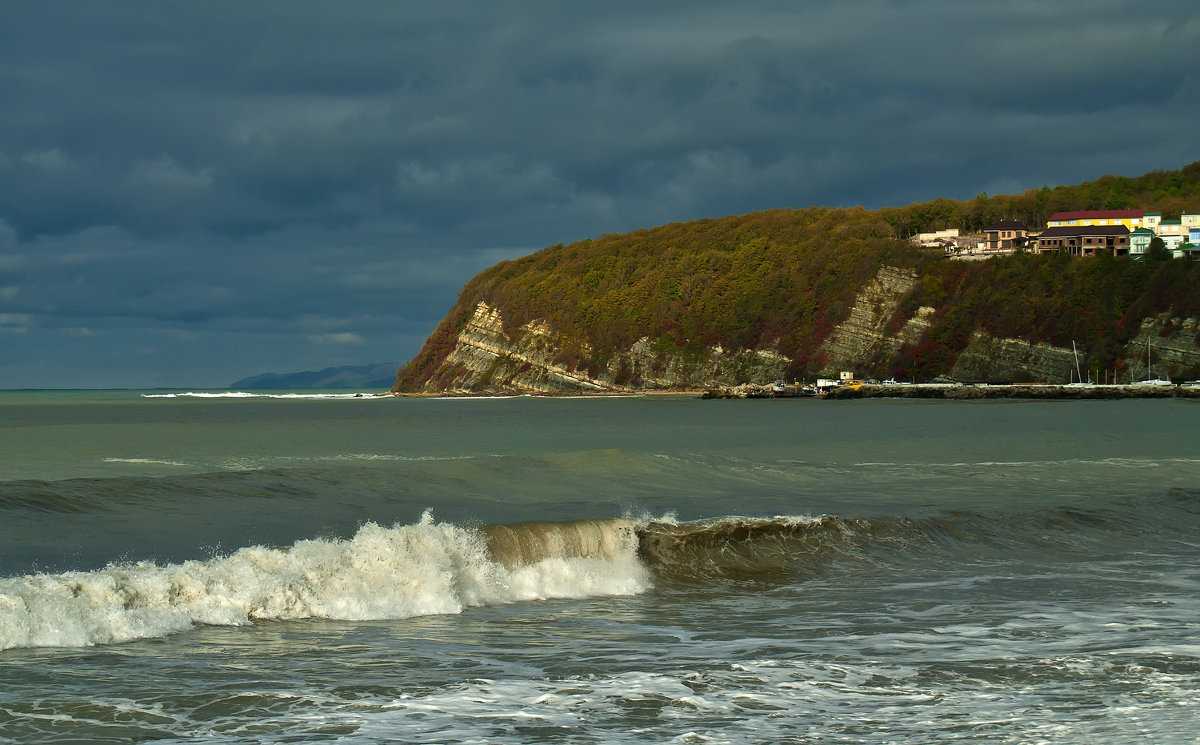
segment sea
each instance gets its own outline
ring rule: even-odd
[[[1196,743],[1200,724],[1200,402],[1165,399],[1087,401],[703,400],[686,396],[404,398],[331,392],[143,391],[0,391],[0,743]]]

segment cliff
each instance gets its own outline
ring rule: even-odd
[[[795,362],[774,348],[727,350],[719,345],[688,351],[644,337],[596,364],[594,350],[537,320],[506,330],[502,311],[479,300],[455,338],[452,348],[420,391],[460,393],[501,392],[561,392],[711,389],[749,384],[761,385],[786,377]],[[856,371],[860,376],[893,366],[903,350],[913,350],[928,338],[937,309],[921,305],[904,323],[889,331],[892,317],[917,284],[915,273],[885,266],[856,295],[843,322],[837,325],[818,348],[818,376],[835,377],[842,370]],[[1076,379],[1077,357],[1069,346],[1018,338],[1001,338],[976,329],[942,377],[964,381],[1069,382]],[[1085,378],[1118,375],[1122,381],[1146,377],[1146,342],[1149,338],[1155,376],[1200,370],[1200,349],[1197,318],[1181,318],[1168,312],[1143,319],[1120,349],[1120,357],[1111,368],[1101,369],[1083,349],[1078,362]],[[564,349],[576,349],[582,361],[573,365],[564,361]]]
[[[562,350],[570,342],[541,322],[529,322],[510,333],[505,331],[501,312],[480,301],[463,327],[451,351],[424,392],[472,393],[481,392],[559,392],[659,390],[705,388],[747,382],[765,384],[780,377],[790,360],[772,350],[744,350],[730,354],[718,346],[698,354],[684,355],[658,350],[647,337],[611,356],[602,367],[570,366],[559,361]]]
[[[397,393],[688,390],[831,377],[844,370],[879,379],[1039,382],[1064,383],[1078,378],[1126,381],[1146,376],[1148,348],[1153,375],[1200,378],[1200,262],[1021,254],[978,262],[950,262],[899,239],[927,210],[917,204],[901,210],[830,209],[778,210],[677,224],[550,247],[520,259],[500,263],[472,279],[417,356],[401,371],[392,390]],[[1156,179],[1180,194],[1200,193],[1200,163]]]

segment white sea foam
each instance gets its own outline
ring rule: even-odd
[[[149,458],[129,458],[107,457],[102,460],[109,463],[119,463],[176,466],[185,466],[190,465],[185,463],[177,461],[163,459]]]
[[[142,394],[142,398],[162,398],[241,399],[254,398],[288,400],[345,399],[368,400],[379,400],[391,398],[387,395],[366,394],[359,392],[337,393],[255,393],[238,391],[208,392],[189,392],[178,393]]]
[[[248,398],[259,397],[262,395],[245,392],[189,392],[181,393],[147,394],[141,394],[145,398],[183,398],[187,397],[194,398]]]
[[[1047,460],[1027,461],[961,461],[957,462],[909,463],[878,461],[857,462],[848,465],[860,468],[908,468],[915,469],[946,468],[950,469],[992,467],[1025,468],[1050,468],[1066,466],[1093,466],[1136,469],[1143,468],[1156,468],[1161,466],[1163,462],[1180,463],[1200,463],[1200,459],[1182,458],[1115,458],[1091,459]]]
[[[484,537],[477,531],[434,521],[428,511],[417,524],[384,527],[369,522],[348,540],[303,540],[286,549],[247,547],[227,556],[163,566],[147,562],[111,566],[95,572],[31,575],[0,580],[0,649],[47,646],[77,647],[164,636],[199,624],[242,625],[264,620],[319,618],[347,620],[392,619],[435,614],[455,614],[473,606],[539,599],[634,594],[649,588],[649,574],[638,560],[633,542],[615,558],[552,557],[532,564],[507,567],[491,558]]]

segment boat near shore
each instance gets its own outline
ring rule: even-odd
[[[1130,385],[1137,388],[1146,387],[1175,387],[1175,384],[1169,380],[1166,380],[1158,378],[1152,378],[1134,382]]]
[[[1151,388],[1174,387],[1175,384],[1169,380],[1165,380],[1157,377],[1151,377],[1153,373],[1151,357],[1151,351],[1152,349],[1150,337],[1151,336],[1147,335],[1146,346],[1146,371],[1147,375],[1146,379],[1133,382],[1131,385],[1141,388],[1147,387]]]

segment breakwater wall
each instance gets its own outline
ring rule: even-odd
[[[871,398],[919,398],[960,400],[987,399],[1105,399],[1144,398],[1200,398],[1200,388],[1184,388],[1177,386],[1101,385],[1086,386],[1030,385],[918,385],[872,386],[864,385],[857,388],[840,388],[830,391],[825,397],[840,400]]]
[[[942,399],[947,400],[1021,399],[1062,400],[1148,398],[1200,398],[1200,387],[1136,385],[977,385],[919,384],[874,385],[865,384],[860,386],[842,386],[817,395],[818,399],[851,400],[878,398]],[[801,397],[800,389],[790,387],[782,392],[775,391],[769,386],[744,385],[733,388],[714,389],[705,392],[701,398],[790,398]]]

